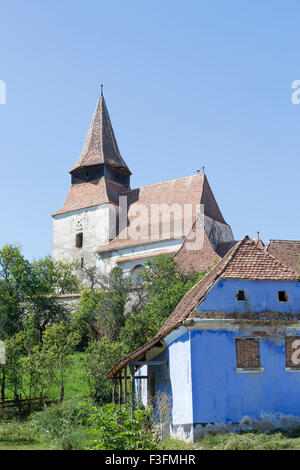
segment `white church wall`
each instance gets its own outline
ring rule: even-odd
[[[109,272],[113,267],[118,266],[127,274],[131,274],[133,268],[139,265],[145,265],[148,259],[152,258],[160,254],[160,252],[166,254],[173,254],[177,252],[183,243],[183,238],[179,240],[167,240],[150,243],[143,245],[128,247],[110,252],[99,253],[97,260],[97,264],[100,272]],[[124,261],[121,260],[123,256]]]
[[[94,265],[96,261],[95,254],[99,246],[109,242],[111,235],[112,225],[110,222],[111,218],[111,213],[114,208],[109,204],[103,204],[103,205],[58,215],[53,217],[53,229],[52,252],[53,258],[56,260],[60,259],[75,260],[80,261],[83,257],[84,265]],[[81,248],[76,247],[76,234],[83,233],[83,244]]]

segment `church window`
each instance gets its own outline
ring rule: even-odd
[[[288,301],[288,297],[286,293],[286,291],[278,291],[278,301],[281,302],[286,302]]]
[[[83,244],[83,233],[81,232],[79,233],[77,233],[76,236],[75,240],[75,244],[77,248],[82,248]]]
[[[236,356],[237,368],[242,369],[242,368],[247,369],[260,368],[260,362],[259,341],[257,338],[236,338]]]
[[[243,290],[239,290],[236,296],[237,300],[240,301],[244,301],[248,300],[246,298],[245,291]]]
[[[144,267],[143,265],[136,265],[132,270],[131,274],[132,278],[133,285],[136,286],[141,285],[142,281],[141,276],[142,271],[143,273]]]

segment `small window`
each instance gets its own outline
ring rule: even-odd
[[[81,261],[81,268],[85,267],[84,266],[84,259],[82,256]]]
[[[83,244],[83,233],[81,232],[82,233],[77,233],[76,235],[75,244],[77,248],[82,248]]]
[[[287,336],[286,339],[286,366],[287,368],[296,369],[300,369],[300,337],[294,336]]]
[[[248,300],[246,298],[245,291],[243,290],[239,290],[236,296],[237,300],[240,301],[244,301]]]
[[[278,301],[281,302],[286,302],[288,301],[288,297],[286,293],[286,291],[278,291]]]
[[[246,368],[244,369],[260,368],[259,340],[256,338],[236,338],[236,354],[237,368]]]

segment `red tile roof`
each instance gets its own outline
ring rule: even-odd
[[[269,244],[267,244],[265,249],[276,258],[288,266],[297,273],[300,274],[300,241],[286,240],[270,240]]]
[[[74,211],[107,203],[111,203],[118,206],[119,196],[125,189],[123,186],[109,180],[105,176],[94,182],[72,185],[63,207],[53,214],[54,216]]]
[[[221,275],[222,278],[229,278],[263,280],[294,280],[298,279],[298,275],[292,270],[265,250],[261,244],[259,244],[254,240],[249,240],[241,246],[233,259]]]
[[[189,272],[193,270],[197,272],[205,271],[209,267],[213,267],[221,258],[213,248],[204,229],[199,218],[194,223],[192,228],[181,247],[174,257],[174,259],[178,264],[183,272]],[[196,236],[200,240],[203,236],[203,244],[196,250],[190,249],[194,241],[194,244],[197,231],[202,231]]]
[[[170,207],[173,205],[179,205],[182,214],[184,206],[190,204],[193,206],[193,215],[190,222],[190,226],[185,228],[187,232],[183,232],[181,238],[185,237],[190,230],[193,223],[196,217],[196,207],[200,204],[204,204],[204,214],[219,222],[226,224],[214,197],[206,177],[203,173],[155,184],[143,187],[123,193],[122,195],[127,196],[128,212],[128,227],[123,230],[117,237],[108,244],[99,247],[98,253],[121,249],[122,248],[151,243],[162,240],[177,239],[174,229],[174,223],[176,219],[171,212],[171,233],[163,231],[162,217],[160,215],[159,224],[159,240],[155,239],[151,233],[151,222],[149,217],[145,219],[145,223],[141,230],[142,237],[134,240],[130,235],[130,229],[131,225],[139,215],[139,205],[143,205],[147,210],[149,215],[151,210],[151,205],[157,204],[159,205],[166,204]],[[146,236],[142,235],[146,232]],[[182,215],[180,221],[182,222]]]

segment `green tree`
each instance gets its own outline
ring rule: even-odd
[[[96,339],[102,336],[106,336],[113,340],[117,339],[121,328],[125,325],[126,315],[125,307],[130,298],[130,294],[132,290],[132,285],[130,276],[125,276],[119,267],[113,269],[109,275],[99,275],[98,280],[98,284],[102,286],[97,290],[91,290],[85,289],[75,312],[72,316],[72,320],[77,324],[78,328],[82,335],[82,342],[86,344],[87,339]]]
[[[19,247],[12,245],[5,245],[0,251],[0,338],[4,340],[12,336],[21,329],[23,319],[26,309],[26,301],[29,295],[36,290],[36,282],[31,265],[22,255]]]
[[[181,272],[178,265],[170,255],[163,255],[157,257],[153,260],[147,262],[146,266],[142,274],[144,288],[148,297],[148,301],[142,313],[133,313],[128,317],[124,326],[121,330],[119,337],[121,341],[125,346],[127,353],[141,346],[155,336],[166,320],[171,314],[183,297],[199,280],[205,276],[206,272],[197,273],[194,271],[187,273]]]
[[[70,320],[72,327],[78,331],[81,337],[81,347],[87,347],[88,343],[91,341],[99,339],[103,332],[104,326],[99,317],[98,309],[100,304],[105,301],[107,294],[104,290],[94,290],[84,289],[81,294],[76,310],[70,314]]]
[[[46,256],[46,257],[33,261],[32,266],[33,272],[37,280],[39,293],[52,294],[56,295],[60,294],[77,293],[80,288],[80,284],[79,279],[76,273],[77,264],[73,262],[63,261],[62,260],[58,261],[53,260],[50,256]]]
[[[111,400],[112,386],[112,381],[106,378],[106,373],[120,358],[124,356],[124,346],[119,342],[115,342],[106,337],[102,337],[99,341],[94,341],[90,343],[86,351],[87,353],[85,363],[86,372],[91,396],[99,403],[105,403]]]
[[[55,362],[58,371],[60,387],[60,400],[63,401],[65,392],[65,388],[64,383],[66,371],[66,366],[71,363],[70,356],[74,351],[80,340],[80,336],[76,331],[72,331],[69,324],[65,322],[60,322],[60,323],[47,326],[43,335],[43,346],[42,350],[44,355],[49,357]]]

